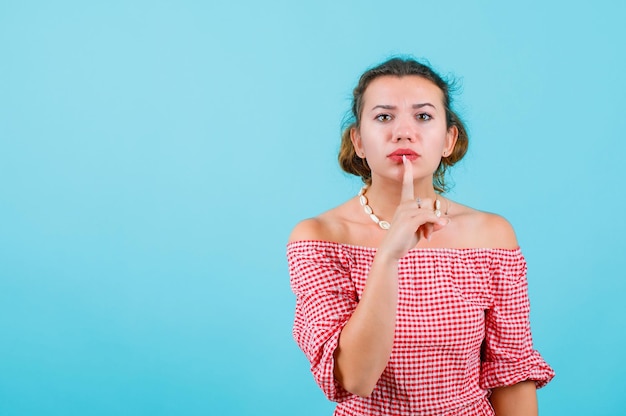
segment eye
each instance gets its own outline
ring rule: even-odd
[[[380,114],[376,116],[375,119],[381,122],[387,122],[391,120],[391,115],[387,114]]]
[[[417,118],[418,120],[427,121],[433,118],[432,117],[430,114],[426,113],[421,113],[417,115]]]

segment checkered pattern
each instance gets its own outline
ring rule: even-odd
[[[399,294],[394,345],[389,362],[370,397],[362,398],[347,392],[333,377],[333,355],[341,331],[358,304],[376,249],[319,241],[299,241],[288,244],[287,251],[292,288],[297,298],[293,332],[295,340],[309,359],[314,378],[329,399],[339,402],[334,415],[425,415],[460,416],[495,415],[488,401],[489,389],[531,379],[540,388],[553,378],[554,372],[533,348],[530,330],[525,260],[520,250],[492,249],[414,249],[399,261]]]

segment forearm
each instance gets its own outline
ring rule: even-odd
[[[343,329],[339,339],[339,344],[335,353],[335,376],[345,389],[360,396],[369,396],[385,368],[388,362],[393,347],[398,293],[397,260],[390,258],[379,252],[373,263],[361,298],[357,307],[348,322]]]
[[[538,416],[538,406],[537,402],[535,381],[529,380],[511,386],[499,387],[493,389],[490,398],[491,403],[497,416]]]

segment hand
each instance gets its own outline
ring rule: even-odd
[[[446,226],[449,221],[447,218],[441,218],[436,216],[433,209],[426,208],[433,206],[434,201],[427,199],[422,200],[422,207],[418,206],[414,196],[413,179],[413,171],[411,162],[403,155],[403,162],[404,170],[400,204],[397,208],[392,221],[392,225],[389,230],[379,249],[384,253],[388,253],[393,259],[400,259],[423,238],[429,240],[432,234]]]

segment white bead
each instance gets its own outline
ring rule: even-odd
[[[358,194],[360,204],[363,208],[365,213],[369,216],[374,223],[378,224],[381,229],[386,230],[390,228],[391,224],[386,221],[382,221],[373,213],[373,209],[368,205],[368,201],[365,195],[368,187],[366,185],[361,188]]]

